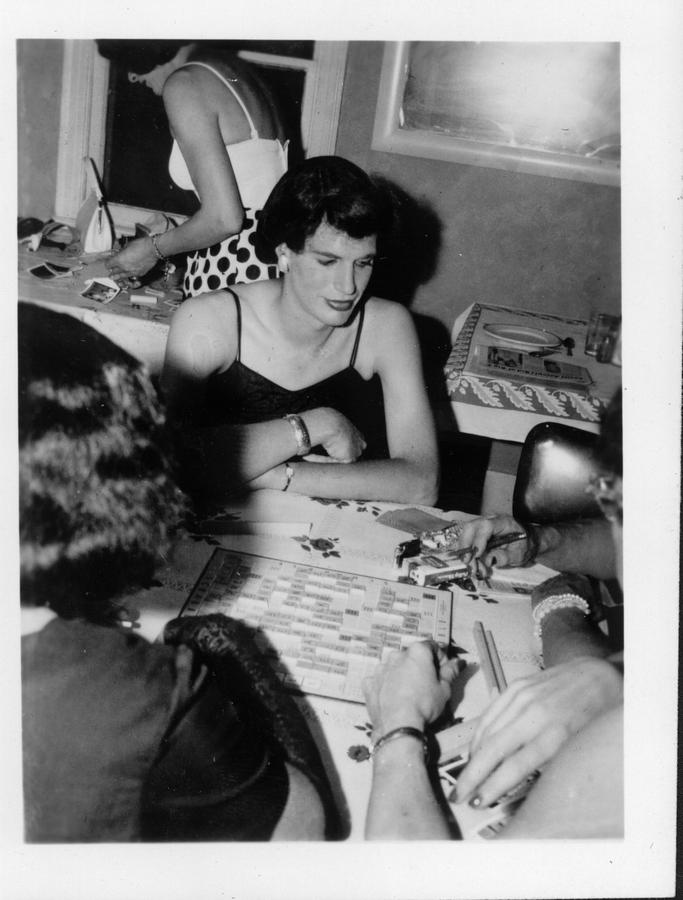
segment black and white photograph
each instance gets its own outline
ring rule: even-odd
[[[8,900],[231,898],[238,900],[440,900],[446,898],[674,897],[676,882],[683,186],[683,11],[672,1],[608,3],[397,2],[210,3],[196,9],[156,2],[91,11],[78,4],[7,11],[5,107],[17,130],[3,143],[8,196],[16,196],[18,303],[5,303],[6,549],[10,587],[5,639],[9,669],[1,829]]]

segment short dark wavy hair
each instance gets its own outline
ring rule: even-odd
[[[98,602],[110,600],[148,583],[174,528],[184,515],[187,503],[176,485],[172,447],[165,425],[165,417],[150,377],[143,365],[93,329],[72,317],[23,302],[18,305],[19,377],[18,389],[20,569],[22,605],[48,605],[65,617],[94,613]]]
[[[181,47],[191,42],[187,39],[183,40],[110,39],[97,39],[96,44],[99,52],[102,57],[120,65],[125,69],[140,75],[149,73],[155,68],[173,59]]]
[[[355,239],[376,235],[380,243],[392,226],[391,206],[387,194],[360,168],[346,159],[336,156],[320,156],[311,158],[293,167],[282,176],[272,191],[260,215],[258,230],[260,244],[272,251],[283,242],[296,253],[301,251],[307,238],[311,236],[323,222]]]

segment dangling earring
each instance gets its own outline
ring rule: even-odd
[[[285,254],[281,254],[278,258],[278,267],[281,273],[285,274],[289,272],[290,267],[289,262]]]

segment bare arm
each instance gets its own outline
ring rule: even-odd
[[[578,734],[568,741],[544,771],[540,779],[503,833],[504,838],[622,838],[624,834],[623,735],[623,702],[595,719]]]
[[[457,792],[459,802],[467,801],[486,806],[552,759],[566,741],[602,713],[623,701],[623,678],[617,660],[610,659],[610,649],[605,637],[593,621],[578,608],[558,608],[548,613],[541,621],[543,655],[545,670],[512,683],[505,692],[492,703],[480,719],[471,742],[469,763],[460,776]],[[586,578],[562,575],[552,579],[537,588],[532,599],[534,607],[548,598],[570,593],[589,598],[592,590]]]
[[[614,546],[609,523],[602,518],[596,518],[538,526],[532,526],[538,541],[537,561],[559,571],[584,574],[604,580],[616,578],[616,563]],[[474,546],[477,550],[477,556],[485,566],[506,567],[520,565],[527,553],[528,545],[526,541],[520,541],[490,551],[486,551],[486,544],[492,538],[522,531],[523,527],[509,515],[474,519],[466,523],[457,542],[460,547]]]
[[[208,492],[217,497],[267,472],[273,483],[268,485],[280,490],[285,484],[283,462],[296,455],[298,448],[295,434],[289,423],[281,418],[245,426],[211,425],[207,420],[206,393],[208,380],[214,374],[227,368],[235,359],[237,346],[235,305],[222,291],[187,300],[174,314],[167,342],[161,381],[170,421],[175,425],[188,486],[200,493]],[[319,408],[303,414],[313,444],[323,445],[334,459],[356,459],[364,447],[362,436],[344,416],[332,409]]]
[[[383,385],[388,442],[391,459],[354,462],[365,447],[362,436],[347,418],[331,408],[318,408],[301,414],[313,444],[325,447],[332,462],[295,461],[290,491],[318,497],[392,500],[430,505],[435,501],[438,482],[438,460],[434,428],[423,382],[417,340],[409,314],[399,305],[384,303],[376,328],[383,333],[377,366]],[[288,422],[280,419],[244,426],[207,426],[202,424],[206,381],[211,373],[227,367],[236,354],[234,313],[223,297],[206,295],[191,307],[188,301],[175,313],[167,344],[162,383],[171,417],[181,426],[179,430],[190,459],[202,460],[195,468],[199,479],[196,489],[218,492],[248,481],[253,488],[283,489],[286,481],[283,463],[297,454],[296,436]],[[227,345],[221,336],[226,330],[233,335]]]
[[[163,97],[171,131],[178,144],[201,202],[199,210],[178,227],[168,231],[157,238],[157,246],[163,255],[169,257],[209,246],[241,231],[244,213],[236,180],[220,129],[217,113],[207,105],[202,96],[201,84],[196,72],[182,70],[173,74],[166,82]],[[131,242],[108,262],[110,271],[114,278],[141,277],[158,262],[151,240],[146,237]]]
[[[407,738],[391,742],[382,748],[373,767],[372,785],[365,826],[365,839],[370,840],[444,840],[451,837],[447,822],[434,794],[425,764],[421,742]]]
[[[312,496],[335,498],[356,498],[416,503],[430,506],[436,501],[439,477],[435,430],[424,384],[418,341],[412,320],[408,312],[397,304],[376,300],[367,306],[363,338],[375,353],[374,370],[380,374],[384,398],[385,420],[390,458],[386,460],[361,460],[349,465],[297,462],[290,490]],[[283,475],[280,471],[269,474],[258,486],[280,488],[283,482]],[[309,414],[303,416],[308,425]]]
[[[369,839],[448,839],[450,835],[447,822],[438,804],[429,780],[421,741],[409,736],[401,736],[384,744],[373,758],[373,778],[364,834]],[[458,670],[457,661],[450,661],[428,641],[414,644],[405,651],[395,651],[363,684],[369,714],[373,724],[373,735],[376,740],[398,727],[406,726],[421,730],[437,718],[450,698],[451,686]]]

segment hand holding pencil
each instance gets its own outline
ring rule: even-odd
[[[457,541],[457,548],[462,549],[470,547],[473,551],[472,561],[476,565],[478,577],[488,577],[493,567],[501,568],[518,566],[524,563],[529,548],[525,528],[510,516],[500,515],[501,516],[480,517],[464,523]]]

